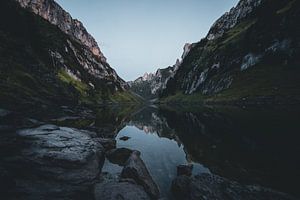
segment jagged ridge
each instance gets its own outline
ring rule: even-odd
[[[128,84],[131,90],[137,94],[145,98],[146,99],[154,99],[159,97],[159,96],[166,87],[167,83],[171,77],[172,78],[173,78],[180,65],[182,64],[182,60],[186,57],[191,49],[194,45],[195,44],[192,44],[186,43],[183,48],[183,53],[181,57],[181,60],[177,59],[175,64],[166,68],[162,69],[158,69],[155,73],[146,73],[142,76],[133,81],[129,81]]]
[[[70,14],[67,12],[59,5],[53,0],[15,0],[24,8],[26,8],[38,15],[42,17],[54,25],[58,26],[63,32],[69,35],[74,39],[76,39],[86,46],[92,51],[94,55],[99,56],[103,62],[106,62],[106,59],[97,44],[96,40],[88,33],[86,29],[80,21],[72,18]]]
[[[198,93],[199,99],[211,98],[214,100],[230,100],[245,99],[255,97],[266,97],[268,100],[276,98],[286,99],[292,97],[296,100],[300,96],[298,91],[299,83],[296,74],[299,74],[299,62],[296,58],[300,56],[298,23],[296,20],[299,16],[299,2],[292,0],[241,0],[237,6],[217,20],[210,30],[206,38],[193,45],[190,51],[186,56],[176,72],[175,76],[168,81],[167,86],[162,95],[164,97],[181,93],[189,95]]]
[[[0,34],[0,61],[1,69],[0,74],[1,80],[0,101],[2,106],[11,109],[29,109],[36,105],[44,107],[55,105],[71,105],[85,103],[83,104],[96,105],[112,100],[116,97],[118,101],[134,99],[126,90],[126,84],[107,63],[102,61],[99,57],[94,55],[90,49],[80,41],[65,33],[57,26],[44,19],[38,15],[21,7],[15,0],[1,1]]]

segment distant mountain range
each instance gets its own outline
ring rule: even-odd
[[[193,45],[188,43],[187,42],[184,46],[182,55],[181,60],[177,59],[175,64],[166,68],[162,69],[158,69],[155,73],[146,73],[142,76],[133,81],[129,81],[128,84],[131,90],[135,93],[148,100],[153,99],[157,99],[162,93],[164,89],[166,89],[167,82],[168,82],[170,78],[173,78],[180,65],[182,64],[182,60],[187,56]]]

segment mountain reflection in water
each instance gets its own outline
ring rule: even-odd
[[[170,185],[176,174],[176,167],[181,164],[190,163],[194,165],[194,174],[203,173],[210,173],[246,184],[256,184],[294,195],[300,197],[298,182],[299,178],[300,160],[299,154],[300,150],[299,140],[300,138],[299,107],[283,108],[252,108],[220,107],[189,107],[177,106],[172,108],[164,106],[158,107],[153,106],[142,108],[127,105],[124,107],[114,106],[99,107],[97,110],[73,110],[67,109],[61,113],[39,113],[28,116],[23,116],[18,113],[12,113],[0,121],[1,134],[0,147],[0,168],[4,174],[0,179],[4,180],[4,184],[12,188],[11,194],[23,195],[22,191],[32,191],[25,194],[36,196],[49,192],[49,188],[55,190],[59,187],[64,192],[69,190],[70,182],[59,179],[57,186],[57,177],[48,173],[44,173],[45,169],[54,172],[52,164],[47,166],[48,160],[41,160],[47,164],[43,166],[34,162],[28,162],[24,152],[31,152],[27,140],[17,135],[17,131],[24,128],[39,126],[40,121],[46,124],[54,124],[61,127],[71,127],[90,131],[95,137],[116,138],[117,147],[124,147],[139,150],[143,159],[153,178],[160,188],[162,197],[170,197]],[[102,171],[110,173],[117,176],[121,171],[123,167],[113,164],[106,160]],[[7,184],[7,180],[13,180],[11,186]],[[71,187],[76,192],[79,185]],[[86,196],[94,195],[87,191]],[[74,172],[67,168],[68,173]],[[77,178],[76,172],[72,178]],[[128,137],[123,141],[124,136]]]
[[[190,163],[194,164],[194,174],[203,173],[212,173],[247,184],[258,184],[289,193],[297,194],[297,181],[299,165],[299,158],[297,154],[299,147],[298,143],[300,126],[297,122],[297,109],[288,110],[284,109],[263,109],[259,108],[245,109],[230,107],[189,108],[147,107],[131,116],[117,135],[117,147],[124,147],[141,151],[143,159],[154,179],[159,186],[163,197],[169,195],[170,184],[176,175],[176,165]],[[120,173],[121,169],[106,161],[102,170],[113,173]],[[125,141],[119,139],[125,136],[130,138]]]

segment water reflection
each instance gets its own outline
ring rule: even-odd
[[[259,108],[243,109],[232,107],[155,107],[138,108],[134,106],[112,106],[99,108],[95,111],[86,109],[72,110],[65,108],[63,113],[56,113],[56,115],[30,116],[20,116],[12,114],[0,119],[0,130],[1,134],[0,147],[0,167],[12,174],[17,181],[19,177],[16,172],[22,172],[26,175],[32,175],[21,169],[19,162],[11,163],[13,157],[17,159],[20,151],[24,148],[21,141],[16,136],[15,131],[22,128],[39,126],[39,121],[50,124],[89,130],[101,137],[116,137],[118,147],[125,147],[142,151],[142,157],[153,177],[160,187],[163,196],[168,196],[171,180],[176,176],[176,165],[187,163],[194,163],[194,173],[209,172],[244,183],[257,184],[295,195],[300,196],[298,180],[300,176],[300,159],[299,155],[300,149],[300,136],[299,107],[285,108]],[[122,168],[106,161],[103,170],[116,175],[121,172]],[[129,136],[129,140],[119,140],[124,136]]]
[[[300,159],[298,155],[300,151],[299,141],[300,125],[298,121],[299,117],[299,108],[255,108],[243,109],[232,107],[190,108],[170,108],[166,107],[160,109],[159,113],[166,118],[168,126],[174,130],[180,141],[184,144],[185,150],[191,157],[191,159],[200,162],[209,168],[211,172],[240,182],[252,184],[258,184],[273,188],[282,191],[299,195],[297,183],[299,176]]]
[[[126,125],[118,134],[116,137],[118,148],[124,147],[126,148],[138,150],[141,152],[141,156],[155,181],[159,186],[162,197],[170,196],[170,192],[169,192],[172,180],[176,177],[176,165],[191,163],[194,165],[193,174],[205,173],[209,173],[209,170],[202,165],[191,161],[184,150],[184,146],[176,136],[174,130],[169,127],[164,116],[158,116],[158,109],[154,107],[147,107],[142,110],[131,117],[130,121]],[[113,164],[106,161],[103,168],[103,172],[108,172],[113,174],[120,173],[122,169],[121,167]],[[125,136],[130,138],[125,141],[120,138]]]
[[[144,161],[155,181],[156,181],[160,188],[162,196],[166,196],[169,192],[171,182],[176,176],[176,166],[183,164],[189,163],[186,158],[186,154],[184,150],[184,146],[175,140],[169,139],[164,137],[160,137],[156,132],[147,132],[151,126],[148,127],[144,126],[140,129],[135,126],[129,125],[122,129],[119,133],[116,138],[118,147],[124,147],[139,150],[141,153],[141,157]],[[197,174],[205,172],[208,173],[209,171],[208,169],[197,163],[193,163],[194,167],[193,173]],[[126,141],[120,140],[120,138],[125,136],[130,137],[130,139]]]
[[[147,107],[134,114],[124,123],[124,127],[117,135],[117,146],[138,150],[142,152],[142,157],[154,178],[161,188],[163,196],[168,195],[169,186],[176,173],[176,166],[185,163],[195,163],[194,173],[211,172],[244,183],[257,184],[298,195],[298,187],[296,183],[299,176],[300,159],[298,155],[299,150],[299,135],[300,129],[298,108],[288,109],[244,109],[228,107],[192,108]],[[117,166],[113,167],[112,164],[106,163],[104,170],[114,169],[114,172],[120,171]],[[124,136],[131,137],[127,142],[119,139]]]

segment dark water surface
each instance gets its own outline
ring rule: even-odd
[[[116,136],[117,147],[124,147],[141,151],[141,156],[154,179],[159,186],[163,197],[171,196],[169,192],[171,183],[176,175],[176,166],[180,164],[193,163],[194,167],[193,173],[212,173],[247,184],[257,184],[299,196],[298,187],[300,160],[299,156],[300,148],[300,128],[298,108],[256,108],[214,107],[207,108],[191,107],[178,107],[174,108],[166,107],[158,108],[153,106],[142,109],[130,116]],[[102,171],[117,174],[121,172],[122,168],[106,161]],[[127,142],[119,139],[124,136],[131,137]]]
[[[0,180],[5,180],[1,184],[2,192],[6,190],[4,186],[9,188],[16,187],[16,191],[21,192],[16,186],[26,182],[20,188],[29,188],[25,195],[29,194],[38,198],[39,192],[46,194],[52,186],[60,187],[51,175],[42,173],[45,166],[36,166],[32,169],[30,163],[25,162],[29,167],[25,168],[19,160],[19,154],[28,148],[20,138],[16,136],[16,131],[26,127],[39,126],[37,120],[49,124],[55,124],[60,126],[77,128],[94,132],[100,137],[116,138],[118,147],[124,147],[135,150],[139,150],[143,159],[153,178],[160,188],[162,197],[170,197],[170,188],[172,180],[176,177],[176,165],[190,163],[194,165],[193,174],[206,173],[211,173],[246,184],[255,184],[271,188],[300,197],[300,188],[299,184],[300,176],[300,107],[250,108],[224,107],[200,107],[192,106],[160,107],[152,106],[141,108],[128,106],[122,107],[114,106],[98,108],[97,112],[89,110],[71,110],[67,107],[61,115],[56,116],[56,112],[52,115],[33,115],[25,118],[12,115],[5,117],[0,116],[0,173]],[[116,176],[120,174],[122,167],[111,163],[106,160],[102,170]],[[68,190],[69,182],[61,182],[63,192]],[[93,195],[89,190],[86,199],[92,199]],[[130,137],[127,141],[119,140],[124,136]],[[9,182],[12,177],[16,182]],[[24,187],[29,184],[36,184],[32,186]],[[52,170],[51,166],[46,169]],[[15,195],[14,189],[11,194]]]

